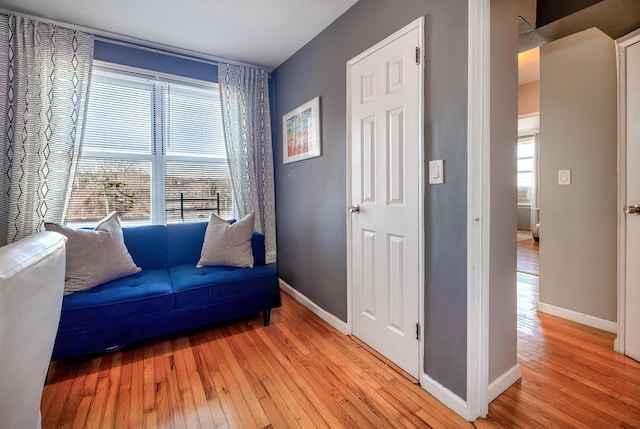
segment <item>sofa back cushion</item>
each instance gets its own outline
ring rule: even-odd
[[[209,222],[191,222],[193,223],[175,224],[166,225],[167,231],[168,248],[167,261],[169,267],[188,264],[196,265],[200,258],[206,229]],[[252,238],[252,249],[254,261],[254,266],[261,265],[265,265],[265,239],[263,234],[254,231]]]
[[[174,266],[188,264],[192,264],[195,266],[199,259],[204,239],[205,232],[208,222],[189,222],[191,223],[167,224],[168,246],[168,262],[169,266]]]
[[[252,238],[252,249],[254,261],[254,266],[266,265],[265,244],[265,236],[254,230]]]
[[[168,268],[167,247],[168,249],[167,227],[163,225],[145,225],[141,226],[132,226],[123,228],[124,242],[135,263],[144,270],[164,268]]]
[[[189,222],[164,225],[148,225],[123,227],[124,242],[135,263],[144,270],[164,268],[192,263],[194,267],[200,258],[205,232],[208,222]],[[252,238],[252,249],[254,260],[254,265],[265,265],[265,239],[263,234],[254,231]]]

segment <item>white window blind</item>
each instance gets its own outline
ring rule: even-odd
[[[83,151],[136,153],[151,154],[153,141],[153,124],[154,90],[155,86],[140,79],[129,78],[108,73],[96,69],[93,74],[90,90],[83,146]]]
[[[517,175],[518,197],[518,204],[523,205],[530,205],[534,181],[534,136],[526,136],[518,139],[517,152]]]
[[[123,222],[160,223],[207,218],[210,211],[219,209],[220,216],[231,217],[233,212],[231,188],[224,145],[218,85],[203,82],[146,76],[139,72],[95,67],[91,84],[83,149],[79,161],[66,222],[76,224],[93,224],[113,210],[118,211]]]
[[[166,108],[166,120],[169,125],[167,144],[167,155],[185,155],[208,156],[223,159],[227,159],[223,139],[222,119],[220,111],[219,92],[174,84],[165,91],[164,98]]]

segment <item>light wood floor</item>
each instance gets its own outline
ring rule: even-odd
[[[539,276],[539,243],[530,238],[530,239],[519,241],[517,243],[517,272]]]
[[[354,341],[336,331],[283,292],[283,306],[273,311],[271,327],[262,327],[260,317],[181,337],[74,363],[52,362],[48,383],[43,391],[42,408],[43,428],[216,428],[412,428],[472,428],[470,424],[442,405],[418,386]]]
[[[488,419],[476,421],[476,428],[512,428],[516,427],[547,428],[640,428],[640,364],[613,351],[614,334],[585,326],[536,311],[539,281],[538,276],[525,273],[530,272],[538,274],[538,244],[530,240],[518,242],[518,323],[518,357],[522,370],[522,379],[490,404]]]
[[[263,328],[259,315],[253,319],[73,363],[52,363],[48,383],[45,387],[42,402],[43,428],[313,428],[472,427],[357,342],[337,332],[284,293],[283,306],[273,312],[271,327]],[[488,418],[476,420],[476,428],[640,428],[640,364],[613,352],[614,335],[534,311],[538,290],[538,276],[518,273],[518,355],[524,377],[490,405]]]

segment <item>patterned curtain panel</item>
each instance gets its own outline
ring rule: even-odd
[[[255,68],[218,63],[218,80],[220,91],[225,141],[231,179],[239,217],[243,217],[253,211],[255,215],[256,229],[264,234],[266,239],[266,263],[276,262],[275,210],[274,195],[274,177],[269,104],[268,81],[269,76],[266,71]]]
[[[45,221],[60,223],[64,219],[81,144],[93,54],[93,36],[64,28],[16,16],[0,14],[0,153],[2,170],[0,174],[0,246],[15,241],[41,229]]]

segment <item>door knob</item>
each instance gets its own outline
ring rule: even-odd
[[[360,206],[357,204],[355,204],[348,207],[348,209],[349,213],[354,214],[360,213]]]
[[[640,215],[640,205],[630,205],[624,207],[624,213],[629,214],[633,214]]]

